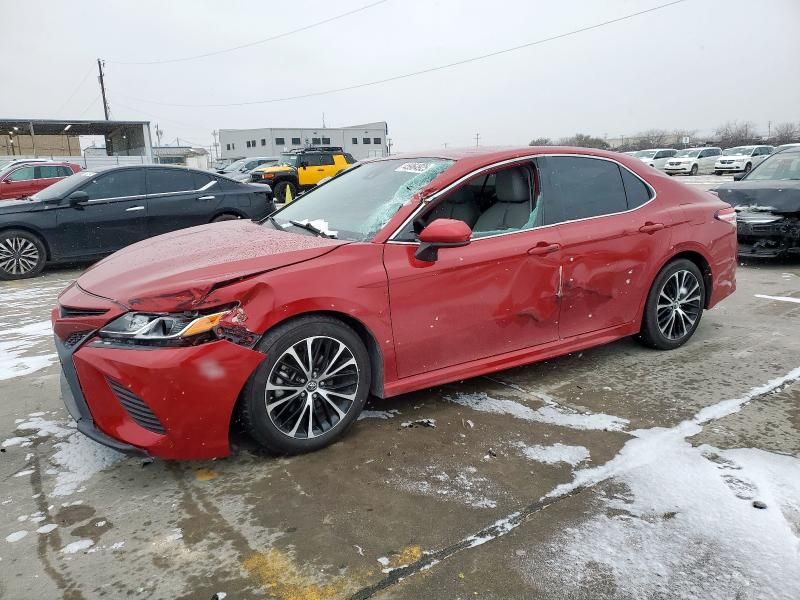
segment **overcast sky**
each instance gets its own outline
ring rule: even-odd
[[[650,128],[711,130],[725,120],[750,120],[766,132],[767,122],[800,121],[800,0],[691,0],[608,26],[461,66],[365,88],[299,100],[223,108],[167,106],[163,104],[204,104],[245,102],[305,94],[377,80],[464,59],[564,33],[663,4],[670,0],[435,0],[389,0],[355,14],[275,41],[202,59],[156,65],[124,65],[120,61],[166,60],[229,48],[302,27],[375,2],[370,0],[252,2],[159,0],[52,2],[0,0],[4,26],[0,46],[4,62],[0,118],[103,118],[94,60],[106,59],[107,89],[113,118],[157,121],[171,143],[177,136],[197,144],[210,144],[212,128],[320,127],[324,111],[328,127],[386,120],[396,151],[474,145],[476,131],[486,145],[525,144],[535,136],[562,137],[578,132],[616,136]]]

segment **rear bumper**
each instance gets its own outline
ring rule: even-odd
[[[229,432],[232,413],[241,389],[255,368],[264,358],[263,354],[226,341],[217,341],[192,347],[135,349],[100,346],[90,342],[72,353],[56,338],[63,374],[62,399],[81,432],[97,442],[128,454],[183,460],[219,457],[230,454]]]

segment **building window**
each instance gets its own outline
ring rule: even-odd
[[[377,137],[373,139],[373,143],[376,145],[380,145],[381,143],[381,138]]]
[[[352,138],[352,143],[353,145],[357,145],[358,143],[358,138],[354,138],[356,137]]]
[[[226,150],[229,151],[231,150],[231,144],[227,143],[229,144],[226,144]]]
[[[300,145],[301,143],[301,138],[297,137],[298,138],[293,138],[291,139],[292,145]]]
[[[324,137],[322,139],[322,144],[325,145],[330,145],[331,141],[330,138]]]
[[[263,138],[261,140],[261,145],[262,147],[266,145],[266,140],[267,139]]]
[[[321,143],[321,139],[318,137],[313,137],[312,140],[312,145],[320,145]]]
[[[255,148],[256,146],[256,140],[251,140],[251,147]]]
[[[232,143],[230,144],[231,150],[235,150],[235,143]]]
[[[365,136],[362,140],[363,144],[368,145],[372,142],[371,141],[370,138],[366,137]]]
[[[285,144],[285,139],[282,137],[276,137],[275,140],[275,144],[278,146],[284,146]]]
[[[246,147],[249,148],[250,148],[250,141],[246,141]]]

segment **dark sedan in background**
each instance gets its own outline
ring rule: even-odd
[[[775,257],[794,254],[800,256],[800,146],[786,148],[775,153],[743,177],[735,176],[736,181],[722,185],[713,191],[723,200],[735,208],[737,212],[737,224],[740,255],[754,257]]]
[[[243,183],[211,173],[179,167],[144,165],[83,171],[61,180],[28,199],[0,203],[0,280],[19,279],[35,276],[49,263],[88,261],[99,258],[140,240],[179,229],[218,221],[243,218],[260,220],[274,210],[271,189],[266,185]]]

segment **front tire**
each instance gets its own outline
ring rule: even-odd
[[[275,186],[273,190],[273,198],[275,202],[283,203],[287,203],[287,189],[291,195],[289,202],[297,197],[297,187],[292,181],[279,181]]]
[[[745,173],[749,173],[752,169],[752,164],[748,162],[745,167],[744,171]]]
[[[371,380],[369,356],[361,339],[351,328],[338,320],[327,316],[311,316],[297,319],[278,326],[264,337],[257,348],[268,356],[259,366],[244,388],[240,414],[245,427],[252,437],[269,451],[280,454],[295,454],[315,451],[328,445],[340,438],[358,417],[368,397]]]
[[[698,172],[699,169],[697,164],[693,164],[690,171],[690,175],[695,176],[699,173]]]
[[[43,241],[35,234],[22,230],[9,230],[0,233],[0,280],[15,280],[33,277],[39,274],[44,268],[46,261],[46,251]]]
[[[691,338],[699,324],[705,304],[706,293],[704,280],[699,268],[692,262],[686,259],[679,259],[671,262],[664,267],[655,279],[648,296],[643,317],[642,328],[638,338],[644,345],[661,350],[671,350],[679,347]]]

